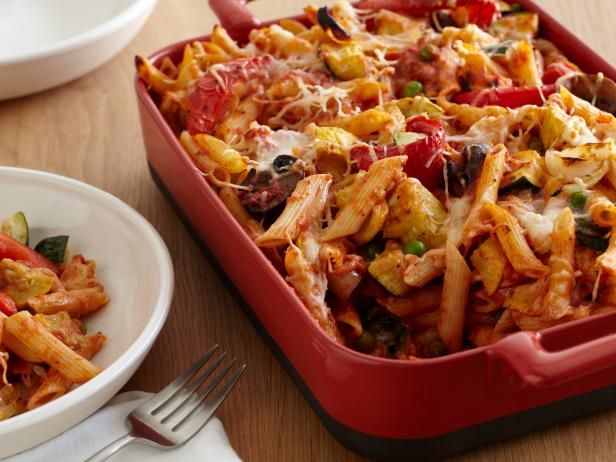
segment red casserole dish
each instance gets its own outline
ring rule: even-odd
[[[162,115],[143,82],[136,77],[135,85],[148,161],[154,179],[200,242],[221,266],[248,305],[247,313],[332,434],[352,450],[379,460],[426,460],[443,457],[472,447],[522,434],[612,405],[616,390],[616,313],[601,315],[559,326],[536,333],[518,332],[492,345],[439,358],[410,362],[377,358],[358,353],[335,343],[319,328],[294,292],[235,220],[214,191],[195,167]],[[560,48],[587,73],[601,72],[616,80],[616,70],[530,0],[519,0],[523,8],[540,14],[542,34]],[[250,29],[272,23],[261,23],[248,12],[241,0],[210,0],[210,5],[234,39],[244,41]],[[150,57],[155,65],[167,56],[177,63],[186,43],[209,38],[201,37],[177,43],[159,51]]]

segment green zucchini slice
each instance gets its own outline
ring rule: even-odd
[[[56,264],[62,264],[65,260],[67,244],[70,236],[64,235],[59,235],[46,238],[42,240],[36,245],[35,250],[52,262]]]
[[[0,232],[1,232],[16,240],[22,244],[28,245],[29,239],[29,227],[25,216],[23,212],[19,211],[3,221],[0,225]]]

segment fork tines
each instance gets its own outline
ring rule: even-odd
[[[244,363],[237,369],[225,381],[213,396],[208,399],[213,391],[225,378],[237,363],[236,358],[219,368],[227,355],[227,351],[223,351],[207,368],[203,369],[219,348],[218,344],[214,345],[206,354],[199,359],[184,373],[178,377],[160,392],[147,402],[148,412],[167,428],[173,432],[180,431],[190,433],[194,433],[200,430],[209,420],[236,384],[246,368]],[[200,389],[205,384],[204,389]]]

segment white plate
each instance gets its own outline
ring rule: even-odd
[[[44,90],[67,82],[83,75],[107,61],[128,44],[144,24],[156,4],[155,0],[0,0],[0,100],[16,97]]]
[[[155,340],[167,317],[173,292],[173,268],[167,248],[151,224],[134,210],[112,195],[73,179],[38,171],[0,166],[0,217],[9,216],[19,210],[24,212],[30,225],[30,244],[35,244],[43,237],[60,234],[69,234],[69,256],[80,253],[97,263],[96,278],[100,280],[111,300],[107,306],[84,319],[89,332],[101,331],[109,337],[104,347],[92,360],[105,369],[101,374],[58,399],[36,409],[0,422],[0,458],[28,449],[64,431],[93,413],[121,389],[137,369]]]

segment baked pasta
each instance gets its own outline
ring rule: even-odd
[[[370,355],[403,359],[430,358],[490,344],[518,330],[537,330],[612,310],[616,303],[616,236],[611,233],[616,220],[616,123],[613,104],[614,83],[601,75],[587,76],[549,41],[538,37],[538,15],[495,0],[393,1],[365,0],[355,7],[341,1],[329,8],[305,7],[306,21],[288,19],[250,32],[245,42],[237,43],[224,28],[216,25],[209,40],[187,44],[180,60],[163,59],[158,66],[137,56],[137,73],[149,87],[165,117],[196,167],[217,191],[223,203],[291,285],[319,327],[335,341]]]
[[[67,393],[73,386],[86,382],[101,372],[101,368],[89,361],[104,345],[106,338],[101,332],[89,334],[80,318],[104,306],[109,300],[102,287],[95,277],[96,263],[77,254],[65,263],[65,255],[68,236],[55,236],[42,240],[34,250],[28,247],[28,228],[24,215],[20,212],[4,220],[0,229],[0,421],[38,407]]]

